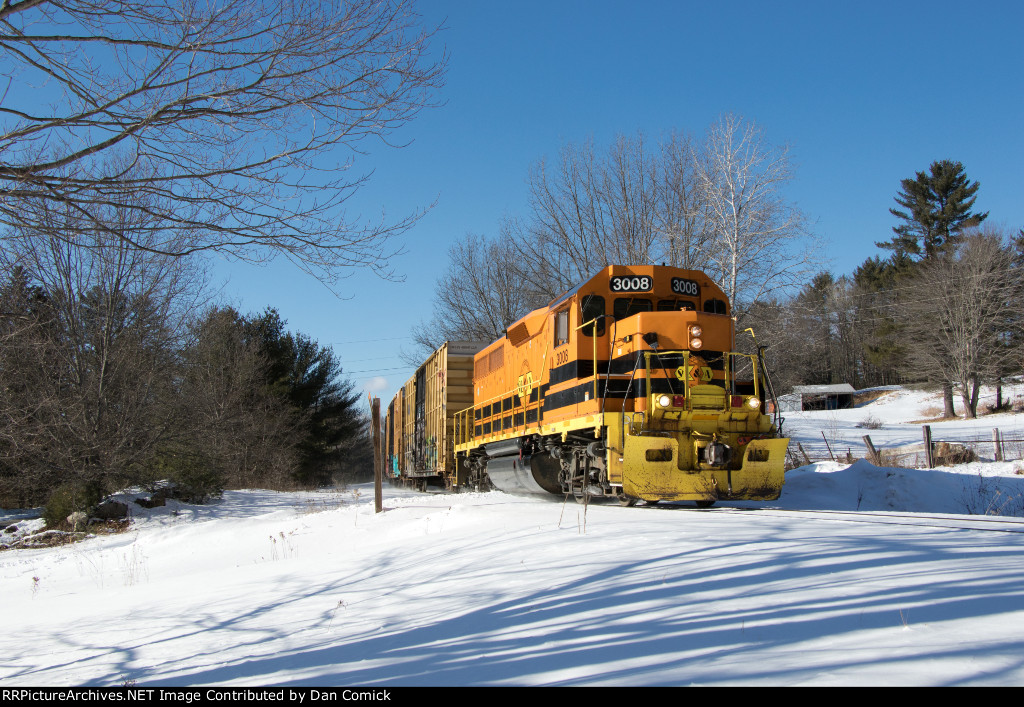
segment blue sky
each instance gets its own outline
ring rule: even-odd
[[[426,23],[445,25],[436,43],[445,45],[451,57],[442,107],[426,111],[394,137],[411,145],[399,150],[378,146],[356,160],[355,170],[374,172],[370,185],[361,192],[354,206],[369,219],[385,212],[397,216],[437,203],[404,238],[405,254],[393,262],[405,281],[389,283],[359,272],[338,285],[340,298],[284,261],[264,267],[219,262],[214,269],[225,297],[246,312],[276,306],[292,328],[334,347],[350,377],[387,401],[414,371],[397,358],[411,326],[430,317],[435,280],[446,270],[448,245],[467,233],[494,235],[503,216],[526,214],[526,178],[530,165],[544,157],[554,158],[563,143],[590,140],[603,147],[617,134],[643,132],[652,141],[675,129],[700,136],[721,113],[732,112],[760,124],[771,144],[789,144],[796,175],[784,194],[811,219],[813,235],[825,243],[823,268],[844,275],[878,251],[873,243],[890,238],[896,220],[888,213],[901,181],[940,159],[962,161],[970,178],[982,183],[975,209],[990,212],[989,220],[1013,230],[1024,227],[1024,75],[1024,4],[1017,2],[730,2],[631,2],[560,0],[501,3],[465,0],[429,0],[419,5]]]

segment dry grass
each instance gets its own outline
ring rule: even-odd
[[[884,390],[877,390],[875,391],[871,391],[855,394],[854,401],[856,406],[861,406],[879,399],[894,391]]]
[[[926,417],[916,420],[912,420],[910,424],[927,424],[937,422],[956,420],[961,418],[956,415],[950,417],[944,416],[944,408],[937,406],[930,406],[920,410],[920,413]]]
[[[341,494],[333,494],[320,498],[308,498],[299,508],[300,512],[304,514],[312,514],[339,509],[343,506],[345,502]],[[358,501],[358,488],[355,495]]]

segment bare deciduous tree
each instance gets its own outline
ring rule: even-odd
[[[517,253],[510,239],[500,238],[493,241],[473,235],[469,235],[449,248],[449,269],[435,284],[435,315],[430,322],[414,329],[415,351],[403,355],[411,365],[417,365],[423,360],[421,355],[434,350],[447,340],[470,340],[490,342],[503,335],[507,326],[539,304],[530,300],[528,296],[529,289],[517,270]]]
[[[785,201],[780,189],[793,178],[787,148],[776,148],[767,144],[762,130],[754,124],[734,115],[724,115],[710,127],[703,152],[697,162],[697,171],[703,200],[708,211],[708,227],[714,235],[714,247],[710,249],[708,265],[704,268],[722,287],[735,307],[740,310],[766,295],[772,294],[791,286],[810,273],[812,255],[806,248],[806,220],[800,210]]]
[[[937,380],[950,383],[960,393],[966,419],[976,417],[980,384],[986,379],[995,380],[1006,368],[1007,356],[1019,360],[1020,351],[1006,344],[1019,338],[1021,323],[1017,315],[1024,300],[1024,286],[1011,249],[1002,233],[990,227],[965,235],[952,253],[945,257],[933,257],[921,262],[914,279],[914,288],[905,310],[905,325],[908,336],[915,344],[911,349],[911,360]]]
[[[81,214],[66,205],[38,211],[47,218],[42,231],[6,240],[0,252],[0,261],[8,272],[25,273],[23,283],[8,283],[13,293],[31,283],[38,285],[37,305],[28,307],[31,326],[14,331],[3,347],[0,381],[4,394],[0,400],[0,436],[5,441],[0,457],[26,474],[33,474],[43,485],[72,478],[112,487],[127,480],[167,434],[170,421],[163,415],[174,396],[174,369],[179,327],[201,291],[201,274],[190,260],[152,254],[128,245],[128,240],[149,243],[145,210],[110,204],[93,218],[103,218],[102,229],[83,224]],[[165,242],[188,242],[170,235]]]
[[[499,240],[511,243],[513,257],[487,257],[488,264],[501,262],[497,281],[489,275],[481,282],[467,269],[484,267],[478,259],[468,258],[464,245],[451,251],[448,273],[438,282],[434,321],[421,331],[421,345],[433,335],[432,343],[488,333],[488,339],[499,337],[508,321],[497,330],[492,312],[497,307],[505,315],[542,306],[610,264],[665,263],[705,271],[724,287],[740,313],[757,301],[779,296],[809,272],[813,254],[802,213],[783,199],[781,190],[792,175],[786,150],[768,147],[758,127],[728,115],[712,126],[705,144],[698,144],[686,133],[674,132],[653,151],[642,136],[617,137],[604,155],[590,143],[563,146],[556,165],[543,160],[532,167],[529,178],[530,213],[503,221]],[[522,309],[498,307],[498,301],[508,300],[505,287],[519,291]],[[447,282],[473,283],[459,293],[449,293]],[[479,326],[479,318],[487,319],[487,326]]]
[[[587,278],[595,271],[609,264],[638,264],[651,262],[658,239],[655,223],[657,210],[658,162],[644,147],[643,136],[632,138],[618,136],[605,157],[598,156],[591,143],[564,146],[553,172],[543,160],[530,171],[529,183],[531,212],[528,218],[507,220],[503,228],[517,245],[521,272],[534,287],[537,299],[552,299]]]
[[[667,263],[687,269],[702,269],[708,261],[714,244],[713,234],[709,227],[709,216],[707,202],[703,197],[697,177],[697,163],[700,153],[700,148],[688,133],[674,132],[662,145],[656,219],[656,230],[661,240],[661,257]]]
[[[0,224],[38,230],[37,211],[22,209],[25,198],[77,215],[88,229],[103,228],[111,194],[132,192],[144,231],[119,235],[134,247],[175,255],[210,249],[254,260],[282,254],[327,280],[337,276],[339,267],[368,266],[386,275],[390,237],[412,225],[417,214],[391,221],[368,222],[346,216],[345,205],[368,177],[351,175],[352,160],[372,138],[382,141],[431,103],[442,81],[445,57],[430,55],[431,32],[421,30],[410,0],[349,0],[342,2],[243,0],[137,0],[127,3],[116,0],[21,0],[0,6]],[[183,228],[203,235],[185,244],[161,237]]]

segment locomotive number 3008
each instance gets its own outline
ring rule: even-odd
[[[652,278],[645,276],[635,276],[631,277],[625,276],[618,276],[610,278],[610,289],[615,292],[644,292],[652,289]]]
[[[700,287],[698,283],[694,281],[680,278],[672,278],[671,284],[673,292],[678,294],[697,297],[700,293]]]

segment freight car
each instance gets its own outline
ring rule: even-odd
[[[464,487],[469,480],[464,467],[460,477],[454,456],[453,435],[455,413],[473,403],[472,369],[473,355],[485,346],[486,342],[452,341],[444,344],[423,363],[392,400],[387,409],[384,424],[384,440],[387,475],[391,481],[425,490],[429,484],[443,485],[449,490]]]
[[[759,350],[753,354],[737,353],[735,325],[725,293],[702,272],[650,265],[606,267],[588,281],[512,324],[501,339],[483,347],[472,357],[472,405],[453,415],[452,436],[454,455],[446,477],[453,488],[489,485],[510,493],[572,494],[581,503],[597,496],[625,503],[689,500],[706,507],[718,500],[775,499],[782,490],[787,439],[780,436],[781,419],[765,412],[774,399]],[[408,420],[409,393],[404,401]]]

